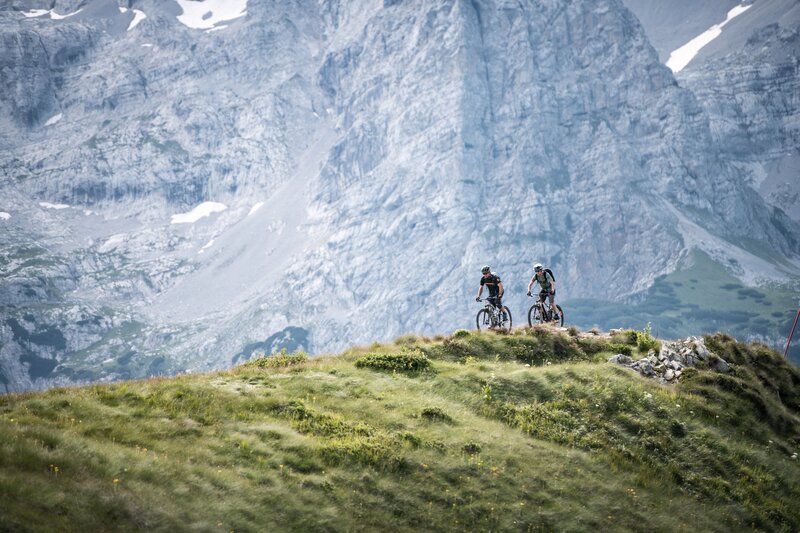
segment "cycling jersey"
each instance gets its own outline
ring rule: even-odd
[[[498,286],[501,282],[500,277],[493,273],[490,277],[481,277],[480,281],[480,285],[488,287],[490,297],[497,297],[499,294],[499,288]]]

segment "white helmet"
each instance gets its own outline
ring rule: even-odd
[[[533,265],[533,270],[536,272],[538,272],[542,270],[543,269],[543,265],[539,263],[537,263]]]

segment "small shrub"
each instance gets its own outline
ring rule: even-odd
[[[621,354],[625,355],[630,356],[632,355],[633,351],[631,346],[626,344],[622,344],[609,343],[607,346],[606,351],[612,352],[616,354]]]
[[[359,368],[369,368],[377,370],[405,372],[419,372],[427,370],[431,368],[430,361],[424,353],[417,348],[412,350],[405,350],[401,353],[379,354],[368,354],[356,360],[355,366]]]
[[[686,429],[685,424],[676,420],[671,423],[670,428],[670,432],[674,437],[681,438],[686,435]]]
[[[468,442],[462,447],[462,451],[468,454],[473,455],[480,453],[482,451],[482,447],[478,443],[472,442]]]
[[[404,431],[397,436],[401,439],[400,440],[407,443],[414,448],[419,448],[423,443],[422,439],[413,433],[409,431]]]
[[[453,419],[448,415],[441,409],[437,407],[426,407],[421,411],[420,416],[430,421],[453,423]]]
[[[463,338],[467,337],[471,334],[468,330],[462,329],[458,329],[453,333],[452,337],[457,339],[459,338]]]
[[[651,335],[651,326],[649,322],[642,331],[636,332],[637,336],[637,346],[640,352],[645,353],[652,349],[658,351],[660,348],[660,342]]]
[[[492,387],[490,383],[487,383],[482,387],[481,392],[482,398],[487,402],[492,402],[493,398],[492,393]]]
[[[464,338],[459,338],[452,337],[448,338],[445,338],[442,345],[442,355],[453,357],[463,357],[471,353],[470,347]]]
[[[631,345],[632,346],[636,346],[638,342],[638,332],[634,330],[624,330],[612,335],[610,341],[611,343]]]
[[[290,354],[288,354],[285,348],[279,352],[270,356],[260,357],[247,362],[242,366],[260,368],[266,368],[287,367],[301,364],[308,361],[308,356],[305,352],[300,351]]]

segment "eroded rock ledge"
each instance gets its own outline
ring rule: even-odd
[[[637,360],[623,354],[617,354],[609,358],[608,362],[625,366],[631,368],[644,376],[656,379],[663,383],[673,383],[679,380],[685,369],[701,366],[706,367],[718,372],[727,373],[730,369],[730,365],[723,359],[714,353],[708,350],[703,339],[696,337],[689,337],[683,340],[663,342],[660,351],[650,350],[647,356]]]

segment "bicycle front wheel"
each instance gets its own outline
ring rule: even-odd
[[[530,307],[528,314],[528,322],[529,326],[533,326],[535,324],[545,322],[541,314],[541,309],[539,304],[535,304]]]
[[[481,309],[477,314],[476,319],[476,325],[478,330],[487,329],[491,328],[491,316],[489,312],[485,309]]]

